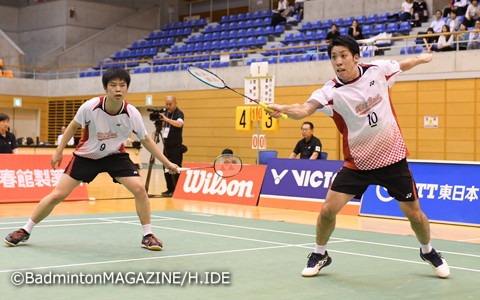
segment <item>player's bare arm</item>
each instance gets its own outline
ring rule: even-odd
[[[289,118],[296,119],[296,120],[304,118],[311,115],[318,109],[322,108],[324,106],[312,101],[307,101],[306,103],[300,104],[283,105],[275,104],[271,104],[267,105],[268,108],[274,110],[273,112],[268,112],[272,117],[276,118],[280,118],[282,114],[286,114]]]
[[[158,159],[160,160],[165,167],[166,168],[172,173],[178,173],[177,169],[178,165],[171,163],[163,154],[155,143],[150,136],[146,136],[145,139],[141,140],[140,141],[143,146]]]
[[[400,68],[402,71],[406,71],[411,69],[416,66],[421,64],[428,63],[433,60],[432,59],[432,54],[428,53],[423,53],[418,56],[414,58],[409,58],[399,62]]]
[[[50,163],[53,169],[57,169],[55,168],[60,165],[63,157],[63,151],[65,147],[66,147],[68,142],[74,135],[77,130],[81,125],[74,120],[72,120],[69,125],[68,125],[60,142],[56,149],[56,150],[52,156],[51,161]]]

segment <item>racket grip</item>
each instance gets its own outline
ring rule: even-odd
[[[259,102],[259,106],[265,110],[270,112],[274,112],[275,111],[267,107],[267,105],[265,103]],[[288,116],[287,115],[282,113],[280,119],[284,120],[288,119]]]
[[[190,169],[191,168],[186,168],[180,167],[176,169],[179,173],[180,172],[185,171]]]

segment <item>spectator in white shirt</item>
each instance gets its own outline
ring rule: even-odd
[[[435,34],[436,33],[441,33],[443,25],[445,25],[445,22],[442,17],[442,12],[441,10],[437,10],[435,13],[435,20],[431,22],[430,28],[432,28]]]
[[[480,49],[480,20],[476,20],[475,23],[475,30],[477,30],[477,32],[471,32],[469,38],[469,43],[468,41],[467,49]]]

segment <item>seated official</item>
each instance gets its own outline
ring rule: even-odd
[[[313,123],[309,122],[304,122],[301,127],[302,133],[304,138],[298,142],[292,153],[290,154],[289,158],[296,158],[299,153],[300,155],[300,159],[320,159],[320,154],[322,150],[322,146],[321,142],[317,137],[313,136],[314,128]]]

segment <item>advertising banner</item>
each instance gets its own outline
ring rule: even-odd
[[[431,162],[409,161],[409,165],[416,182],[421,208],[430,220],[449,223],[457,223],[475,225],[480,225],[480,202],[479,198],[480,190],[480,164],[472,164]],[[382,216],[404,218],[402,213],[396,200],[389,196],[387,192],[383,187],[375,186],[370,186],[365,193],[363,197],[360,214],[363,215]]]
[[[259,203],[259,206],[293,209],[311,211],[320,211],[326,196],[328,190],[337,172],[340,170],[344,163],[344,161],[328,160],[288,159],[270,159],[268,163]],[[342,209],[341,214],[358,215],[360,199],[353,199]]]
[[[174,192],[173,198],[177,199],[194,200],[235,204],[250,205],[256,206],[258,200],[266,167],[254,165],[244,165],[240,173],[230,178],[223,178],[217,175],[212,168],[188,170],[181,173]],[[184,163],[182,167],[196,167],[209,166],[212,164],[206,163]]]
[[[0,157],[0,203],[19,202],[37,202],[52,191],[57,184],[65,168],[71,159],[73,155],[63,155],[62,165],[54,171],[50,165],[51,155],[1,154]],[[88,193],[85,184],[81,183],[77,188],[76,187],[66,200],[88,200]]]

